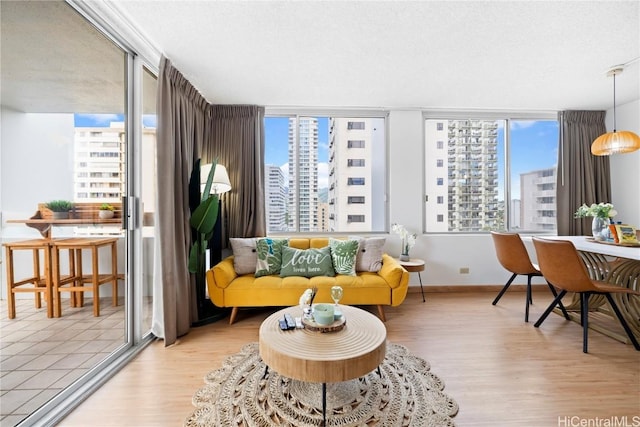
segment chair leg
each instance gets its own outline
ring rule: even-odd
[[[563,302],[559,301],[558,305],[564,316],[566,320],[571,320],[566,309],[562,303]],[[557,292],[554,286],[552,285],[547,281],[547,283],[554,297],[557,297]]]
[[[526,296],[525,317],[525,322],[528,322],[529,316],[529,307],[532,302],[532,298],[531,279],[532,275],[527,275],[527,281]]]
[[[634,347],[637,351],[640,351],[640,345],[633,334],[626,321],[622,315],[617,305],[612,297],[608,292],[605,295],[608,301],[619,320],[624,329],[632,343]]]
[[[539,327],[544,321],[555,307],[566,294],[568,292],[565,290],[561,290],[561,291],[553,301],[534,325],[534,327]]]
[[[590,294],[589,292],[583,292],[580,294],[581,298],[581,324],[583,328],[583,353],[587,353],[588,341],[588,302]]]
[[[496,305],[497,303],[509,287],[518,274],[514,273],[507,282],[492,303],[492,305]]]
[[[528,286],[531,287],[531,278],[538,275],[529,274],[528,277]],[[532,304],[533,304],[532,293],[533,292],[530,292],[529,297],[529,303]]]

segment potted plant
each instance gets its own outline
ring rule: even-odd
[[[108,203],[103,203],[99,208],[99,218],[102,219],[109,219],[113,218],[115,214],[115,210],[114,206]]]
[[[53,212],[53,219],[65,219],[69,218],[69,213],[73,208],[74,206],[72,202],[65,200],[54,200],[47,203],[45,206]]]

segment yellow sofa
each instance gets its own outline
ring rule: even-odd
[[[341,286],[345,292],[340,304],[351,305],[376,305],[380,318],[385,321],[383,305],[397,306],[404,302],[408,289],[409,273],[391,256],[382,254],[382,268],[377,272],[358,272],[356,276],[343,275],[339,274],[333,277],[321,276],[308,278],[299,276],[283,277],[272,275],[257,278],[252,274],[238,275],[234,268],[233,254],[207,271],[206,275],[209,297],[216,306],[232,308],[229,324],[235,321],[239,307],[293,306],[298,304],[300,296],[307,288],[318,287],[318,292],[314,302],[332,302],[330,295],[330,288],[335,285]],[[298,249],[321,248],[329,245],[329,238],[290,238],[288,246]]]

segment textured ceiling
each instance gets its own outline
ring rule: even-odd
[[[603,109],[612,107],[612,80],[604,75],[610,67],[640,57],[640,2],[512,1],[423,1],[419,2],[391,1],[283,1],[171,1],[155,2],[130,0],[112,2],[201,92],[212,103],[247,103],[271,106],[305,106],[549,110],[572,109]],[[640,98],[640,63],[634,62],[617,80],[619,104]]]
[[[490,1],[486,2],[442,1],[194,1],[102,0],[115,14],[105,19],[123,19],[170,60],[210,102],[225,104],[255,104],[273,107],[330,107],[531,110],[607,109],[612,107],[612,80],[604,75],[611,66],[640,58],[640,1],[582,1]],[[14,2],[2,0],[2,104],[19,110],[33,112],[58,111],[109,112],[122,103],[122,69],[114,65],[123,53],[60,2]],[[634,61],[617,78],[617,105],[640,99],[640,61]]]

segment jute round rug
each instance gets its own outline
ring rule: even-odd
[[[196,392],[192,401],[196,409],[186,420],[184,425],[188,427],[226,427],[230,426],[253,427],[289,426],[293,427],[322,426],[322,385],[294,380],[281,376],[272,370],[267,370],[259,355],[257,342],[244,345],[241,352],[228,357],[221,368],[213,371],[205,376],[205,386]],[[380,373],[376,370],[358,379],[344,382],[327,384],[327,426],[386,426],[390,427],[411,426],[455,426],[452,418],[458,413],[458,404],[443,392],[444,382],[431,372],[429,363],[423,359],[412,355],[406,347],[388,342],[386,356],[380,367]]]

